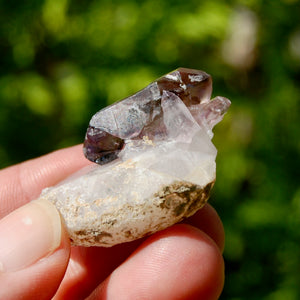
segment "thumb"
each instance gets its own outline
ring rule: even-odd
[[[55,293],[64,275],[68,262],[70,251],[70,244],[65,230],[62,224],[59,213],[53,205],[47,201],[35,200],[9,214],[0,221],[0,299],[50,299]]]

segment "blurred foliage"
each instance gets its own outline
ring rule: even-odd
[[[217,181],[211,200],[221,216],[225,226],[227,241],[225,250],[226,272],[226,284],[221,299],[240,299],[295,300],[300,298],[300,188],[299,181],[300,159],[299,125],[300,115],[300,27],[299,22],[300,2],[296,0],[236,0],[226,1],[216,0],[166,1],[109,0],[89,1],[72,0],[16,1],[0,1],[1,26],[0,31],[1,62],[0,77],[0,167],[4,167],[48,152],[63,147],[82,142],[89,119],[97,110],[142,88],[156,78],[180,66],[206,70],[214,77],[214,95],[222,95],[232,99],[232,107],[222,123],[216,127],[214,141],[219,151],[217,162]]]

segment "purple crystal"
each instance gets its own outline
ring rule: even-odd
[[[124,145],[124,140],[118,137],[112,135],[98,128],[92,127],[94,126],[89,126],[87,130],[86,137],[84,144],[84,151],[85,155],[88,159],[92,161],[100,164],[104,164],[113,160],[117,158],[118,153],[120,152]],[[99,151],[101,148],[101,156],[99,156]]]
[[[161,103],[167,99],[171,100],[179,97],[189,110],[191,114],[198,124],[205,128],[209,135],[213,126],[221,120],[223,115],[230,105],[230,101],[222,97],[218,97],[211,101],[210,100],[212,89],[212,79],[207,73],[192,69],[180,68],[170,73],[169,73],[152,83],[142,90],[131,96],[105,108],[95,114],[90,121],[87,131],[84,143],[84,153],[87,158],[92,161],[102,165],[107,163],[117,158],[119,153],[124,147],[126,140],[131,140],[142,139],[146,136],[150,139],[156,141],[160,141],[167,138],[167,133],[163,118],[164,111]]]

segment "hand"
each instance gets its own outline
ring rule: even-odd
[[[108,248],[94,247],[71,247],[65,228],[55,207],[47,202],[36,201],[28,202],[38,197],[42,189],[55,184],[89,163],[81,153],[81,145],[57,151],[47,155],[0,171],[0,233],[0,299],[62,299],[218,299],[223,287],[224,279],[224,266],[222,256],[224,241],[224,233],[221,221],[213,208],[207,205],[183,224],[179,224],[146,238]]]

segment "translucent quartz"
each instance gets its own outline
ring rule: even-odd
[[[164,121],[164,116],[167,108],[163,109],[163,102],[168,97],[173,100],[177,96],[188,109],[198,123],[206,128],[209,135],[212,136],[212,129],[215,124],[219,122],[230,105],[230,101],[226,98],[218,97],[210,101],[212,89],[212,81],[210,75],[202,71],[184,68],[180,68],[162,77],[134,95],[105,108],[95,114],[91,120],[86,135],[84,145],[84,153],[87,158],[92,161],[102,165],[118,158],[119,154],[124,148],[128,140],[142,140],[145,136],[154,141],[164,140],[169,138]],[[168,106],[172,108],[172,103]]]

